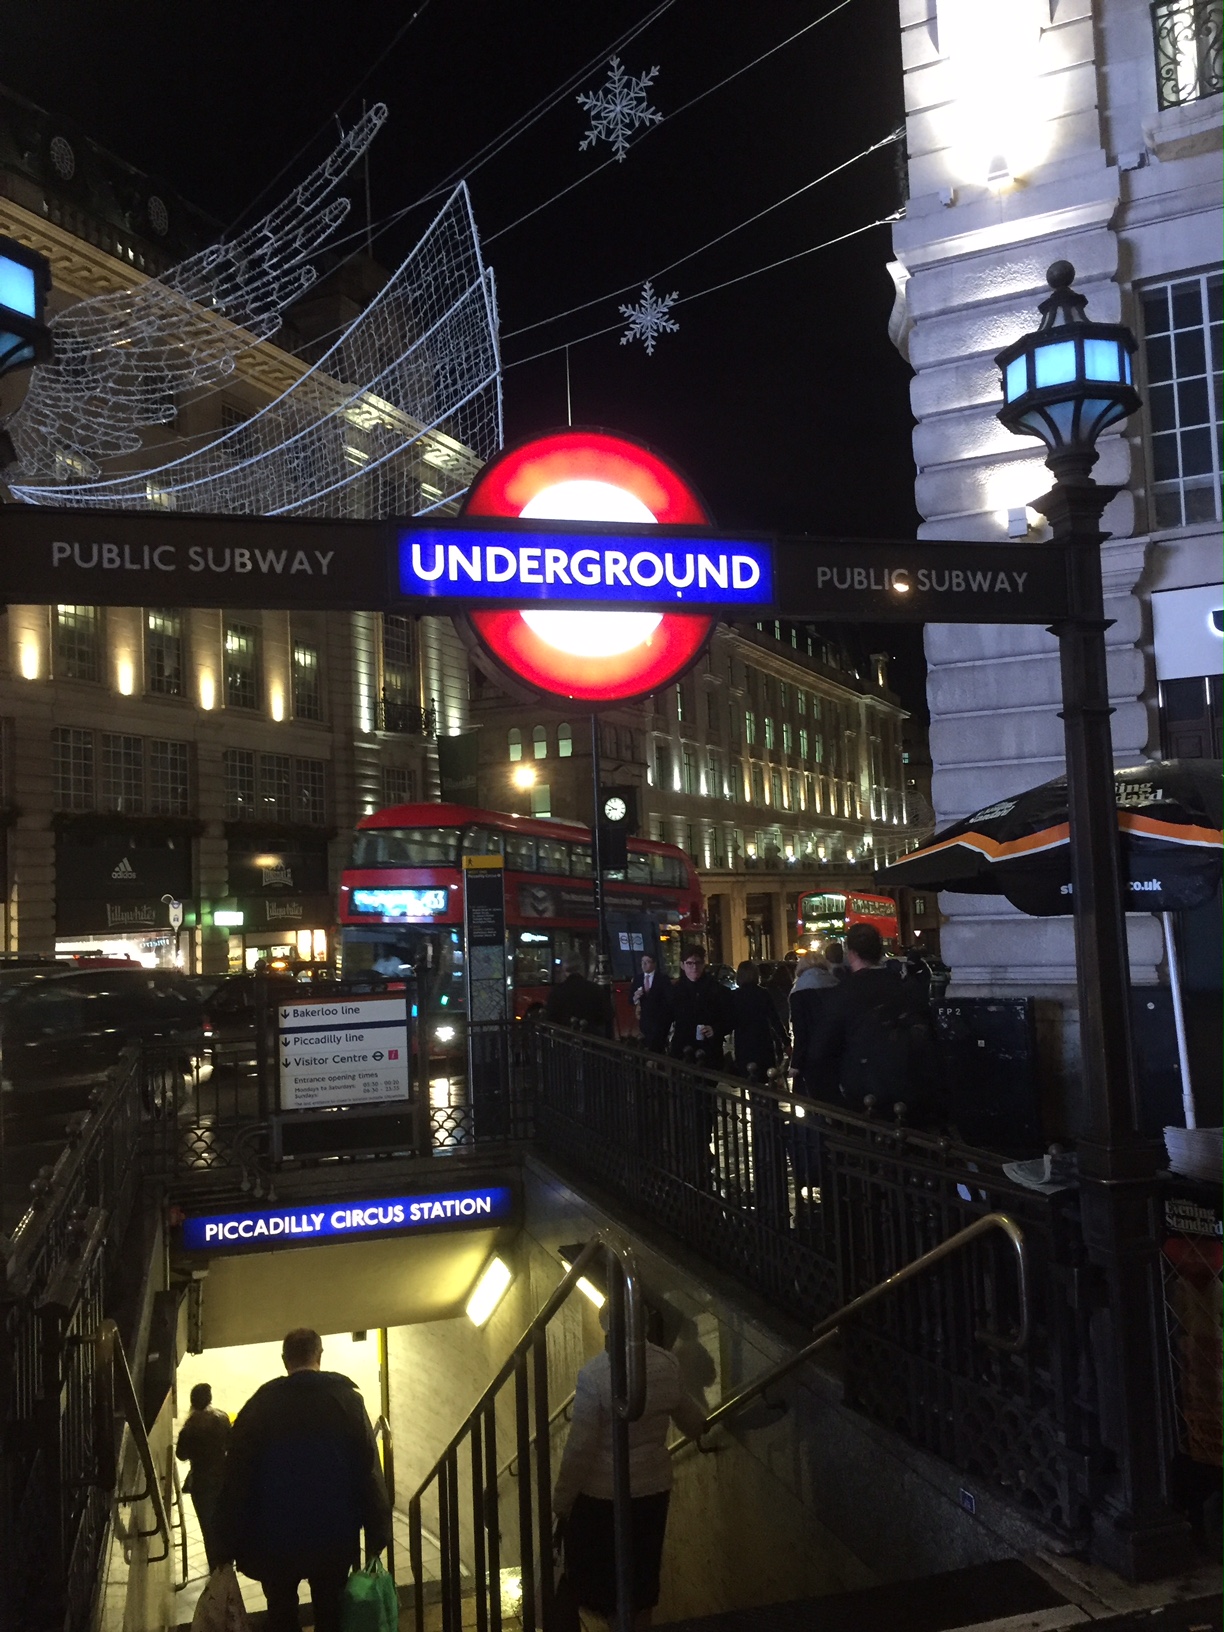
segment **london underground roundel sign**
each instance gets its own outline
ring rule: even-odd
[[[690,666],[707,640],[715,619],[707,614],[632,609],[632,586],[624,610],[564,610],[542,607],[520,610],[477,610],[466,616],[480,644],[510,675],[545,692],[580,701],[608,703],[653,692]],[[609,433],[575,429],[550,434],[503,453],[481,472],[464,503],[463,516],[709,527],[711,521],[696,491],[673,469],[645,446]]]

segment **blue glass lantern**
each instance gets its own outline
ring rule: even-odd
[[[1055,261],[1046,272],[1052,293],[1040,306],[1041,326],[996,355],[1002,377],[1004,404],[997,417],[1012,433],[1039,437],[1048,448],[1047,464],[1056,475],[1089,470],[1096,459],[1095,442],[1102,432],[1136,412],[1141,402],[1132,382],[1132,359],[1137,342],[1126,326],[1091,322],[1085,315],[1086,298],[1071,287],[1076,271],[1068,261]]]
[[[12,239],[0,237],[0,374],[49,360],[52,354],[52,336],[45,322],[45,299],[50,286],[50,267],[45,257]]]

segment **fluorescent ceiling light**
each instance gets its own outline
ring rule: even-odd
[[[500,1303],[512,1280],[512,1273],[508,1265],[495,1254],[485,1267],[466,1304],[465,1313],[476,1327],[483,1327]]]

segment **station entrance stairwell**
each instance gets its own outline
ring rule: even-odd
[[[892,1118],[863,1117],[556,1027],[510,1025],[482,1036],[478,1093],[404,1117],[405,1161],[455,1178],[491,1161],[541,1162],[604,1209],[706,1264],[808,1335],[779,1373],[734,1387],[714,1417],[730,1423],[834,1330],[841,1331],[843,1394],[851,1410],[1009,1504],[1065,1551],[1084,1550],[1112,1471],[1099,1408],[1103,1357],[1091,1338],[1093,1299],[1073,1193],[1047,1197],[1011,1184],[997,1155],[911,1130]],[[83,1632],[95,1621],[99,1565],[109,1536],[126,1532],[148,1556],[179,1545],[173,1473],[143,1449],[170,1381],[147,1286],[182,1211],[256,1204],[321,1158],[308,1150],[291,1158],[263,1089],[226,1103],[156,1050],[129,1056],[95,1097],[7,1243],[3,1328],[4,1448],[0,1628]],[[412,1572],[416,1626],[456,1628],[469,1610],[481,1626],[541,1626],[550,1575],[550,1433],[562,1429],[561,1388],[546,1368],[548,1322],[581,1278],[572,1266],[408,1506]],[[339,1113],[325,1169],[334,1181],[404,1183],[389,1117],[372,1129],[368,1112]],[[634,1409],[641,1289],[619,1232],[589,1249],[606,1264],[624,1421]],[[506,1569],[519,1575],[519,1609],[500,1620]],[[127,1387],[112,1317],[128,1346],[135,1382]],[[427,1125],[431,1156],[415,1142]],[[1152,1406],[1172,1422],[1170,1400]],[[512,1498],[497,1494],[518,1473]]]

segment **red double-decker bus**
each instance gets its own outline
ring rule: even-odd
[[[390,980],[407,977],[427,936],[434,944],[438,976],[432,1009],[464,1013],[464,857],[500,856],[503,861],[507,953],[514,994],[514,1013],[519,1017],[544,1004],[570,956],[580,956],[588,973],[594,974],[597,936],[590,830],[579,825],[448,804],[415,804],[387,808],[360,820],[348,865],[342,874],[339,903],[342,972],[346,980],[373,973]],[[700,883],[690,859],[677,847],[644,839],[630,839],[626,872],[605,875],[605,915],[618,1029],[625,1033],[634,1027],[631,999],[643,952],[651,954],[674,976],[679,974],[681,946],[704,939],[705,919]]]
[[[887,951],[894,951],[899,941],[898,903],[890,897],[867,894],[852,890],[845,893],[834,891],[800,895],[798,904],[797,947],[799,951],[818,950],[829,939],[843,939],[846,931],[853,923],[869,923],[878,929]]]

